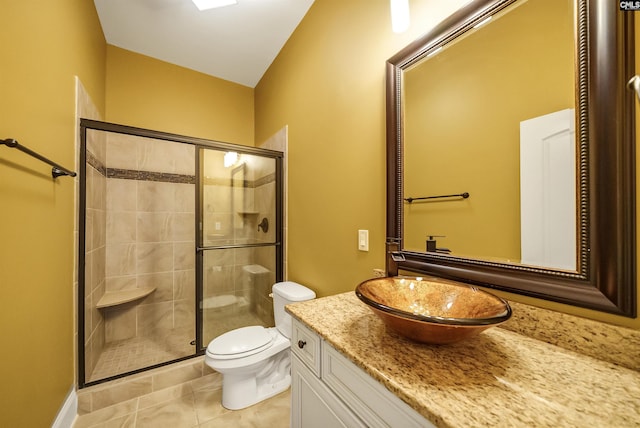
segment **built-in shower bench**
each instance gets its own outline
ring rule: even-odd
[[[140,288],[106,292],[99,300],[96,306],[98,309],[111,307],[131,302],[146,297],[157,289],[154,287],[147,287],[145,288]]]

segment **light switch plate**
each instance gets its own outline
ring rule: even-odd
[[[361,251],[369,251],[369,234],[368,230],[358,230],[358,249]]]

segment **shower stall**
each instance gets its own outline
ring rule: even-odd
[[[81,145],[79,211],[78,314],[79,386],[84,387],[200,355],[213,338],[229,330],[248,325],[273,326],[270,286],[283,278],[283,213],[282,156],[281,152],[200,139],[90,120],[82,119],[80,125]]]

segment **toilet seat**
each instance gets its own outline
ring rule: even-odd
[[[207,347],[207,353],[217,359],[236,359],[246,357],[260,352],[270,347],[274,341],[275,337],[269,330],[262,326],[250,326],[236,329],[226,333],[214,339]]]

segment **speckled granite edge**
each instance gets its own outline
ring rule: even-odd
[[[571,350],[503,328],[490,329],[476,337],[457,344],[440,346],[424,345],[409,341],[387,330],[379,319],[350,292],[286,306],[287,311],[318,334],[328,343],[406,403],[438,427],[515,427],[640,426],[640,373],[617,364],[579,353],[582,341],[578,341]],[[560,323],[561,327],[576,325],[578,329],[589,331],[587,343],[598,342],[599,332],[570,319]],[[604,344],[615,336],[603,334]],[[534,310],[528,316],[545,317]]]
[[[512,318],[499,327],[588,356],[622,366],[640,372],[640,331],[587,319],[515,302],[509,302],[513,310]]]

